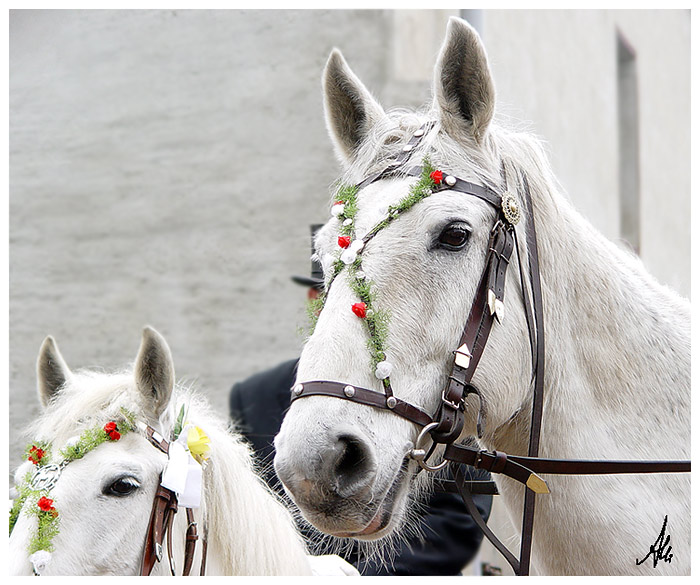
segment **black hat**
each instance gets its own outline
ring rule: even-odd
[[[290,278],[296,283],[301,285],[318,289],[322,289],[324,284],[323,273],[320,263],[314,254],[311,261],[311,271],[310,276],[304,276],[294,275]],[[319,229],[323,227],[324,224],[313,224],[310,226],[311,236],[311,248],[313,252],[313,241],[315,236]]]

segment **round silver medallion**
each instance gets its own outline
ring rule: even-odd
[[[521,215],[518,203],[515,197],[511,193],[507,192],[502,196],[502,209],[504,217],[509,224],[516,225],[520,221]]]
[[[37,490],[51,490],[57,482],[62,472],[62,466],[55,464],[51,464],[49,465],[43,466],[37,469],[31,480],[31,487]]]
[[[298,396],[302,393],[303,389],[303,385],[302,384],[298,384],[294,386],[293,391],[294,395]]]
[[[352,398],[355,394],[355,388],[350,385],[346,385],[344,389],[344,393],[347,397]]]
[[[391,409],[392,409],[396,406],[397,402],[397,399],[393,396],[391,396],[387,398],[386,403],[387,407]]]

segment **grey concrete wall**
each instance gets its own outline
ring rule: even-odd
[[[25,443],[18,433],[38,412],[33,365],[44,335],[54,334],[70,366],[116,368],[134,359],[144,323],[158,328],[170,342],[179,376],[198,383],[223,413],[232,382],[299,353],[303,338],[305,291],[289,281],[289,275],[309,272],[309,225],[328,217],[328,187],[338,173],[323,123],[319,76],[331,47],[339,46],[354,69],[385,106],[418,105],[429,97],[432,67],[450,11],[179,11],[12,12],[10,18],[10,204],[9,409],[10,467],[14,466]],[[498,91],[500,115],[529,122],[533,131],[547,139],[555,171],[577,207],[609,238],[619,238],[615,40],[616,27],[633,43],[638,54],[642,172],[641,257],[657,277],[684,294],[690,295],[689,15],[688,11],[485,11],[479,16]],[[508,532],[507,520],[496,511],[493,524]]]
[[[641,206],[640,211],[640,257],[657,279],[690,297],[690,12],[682,10],[615,10],[484,11],[484,39],[496,81],[501,117],[529,121],[533,132],[545,139],[555,173],[577,207],[603,234],[616,241],[620,236],[616,42],[617,30],[630,42],[636,53],[638,77]]]
[[[323,124],[320,75],[331,48],[339,42],[371,86],[385,77],[388,13],[354,12],[45,11],[10,14],[10,393],[11,463],[23,447],[16,434],[36,413],[34,362],[44,335],[54,334],[70,366],[115,368],[135,358],[143,324],[156,326],[169,340],[179,376],[198,381],[222,411],[232,382],[299,353],[302,340],[297,327],[305,325],[305,291],[290,281],[291,273],[309,273],[309,224],[327,219],[328,187],[338,173]]]

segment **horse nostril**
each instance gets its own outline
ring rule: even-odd
[[[344,433],[338,436],[335,444],[332,449],[333,456],[328,463],[327,471],[333,475],[337,493],[342,497],[359,496],[370,488],[373,483],[376,472],[376,463],[370,447],[362,438],[352,434]]]

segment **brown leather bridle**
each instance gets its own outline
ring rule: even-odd
[[[175,515],[178,510],[178,498],[176,493],[162,486],[159,482],[154,499],[146,537],[140,571],[140,576],[148,576],[152,571],[156,561],[161,562],[163,554],[163,541],[168,534],[167,551],[169,561],[169,566],[172,576],[176,575],[172,550],[172,540],[173,534],[172,527]],[[192,567],[196,546],[199,536],[192,508],[186,508],[186,512],[188,525],[185,536],[185,548],[183,566],[183,576],[189,576]],[[170,443],[151,427],[147,425],[141,425],[146,437],[150,443],[168,456]],[[200,577],[205,574],[207,550],[207,540],[202,538],[202,556],[200,568]]]
[[[502,195],[488,187],[474,184],[451,175],[445,175],[433,191],[453,190],[479,198],[495,208],[497,215],[491,232],[485,265],[455,356],[453,366],[436,412],[432,416],[420,408],[394,396],[390,383],[385,385],[385,393],[340,382],[322,380],[296,383],[292,390],[291,401],[310,396],[330,396],[390,411],[418,425],[422,430],[410,455],[424,469],[435,472],[449,464],[455,482],[445,484],[448,490],[459,493],[475,522],[513,568],[516,575],[529,575],[536,494],[550,493],[547,484],[538,474],[586,475],[690,472],[690,461],[628,461],[543,459],[538,457],[544,394],[545,344],[544,320],[536,232],[529,186],[525,174],[520,174],[520,192],[525,205],[525,230],[529,272],[529,293],[520,257],[516,228],[522,216],[516,198],[505,189]],[[466,445],[454,445],[463,430],[467,395],[474,394],[480,399],[476,433],[481,436],[483,404],[479,390],[472,384],[473,375],[481,358],[494,322],[502,319],[506,272],[514,249],[518,257],[521,287],[533,363],[533,396],[528,457],[518,457],[498,451],[491,452]],[[472,494],[489,492],[481,483],[466,480],[461,464],[508,476],[525,485],[520,555],[517,559],[487,526],[472,499]],[[419,143],[435,124],[429,122],[416,131],[407,144],[386,168],[369,176],[357,185],[358,190],[383,178],[397,175]],[[437,444],[445,444],[443,462],[436,467],[425,463]],[[429,433],[434,443],[429,452],[419,448],[422,438]],[[415,167],[401,173],[410,176],[420,176],[421,167]],[[371,231],[363,239],[362,253],[376,233]]]

